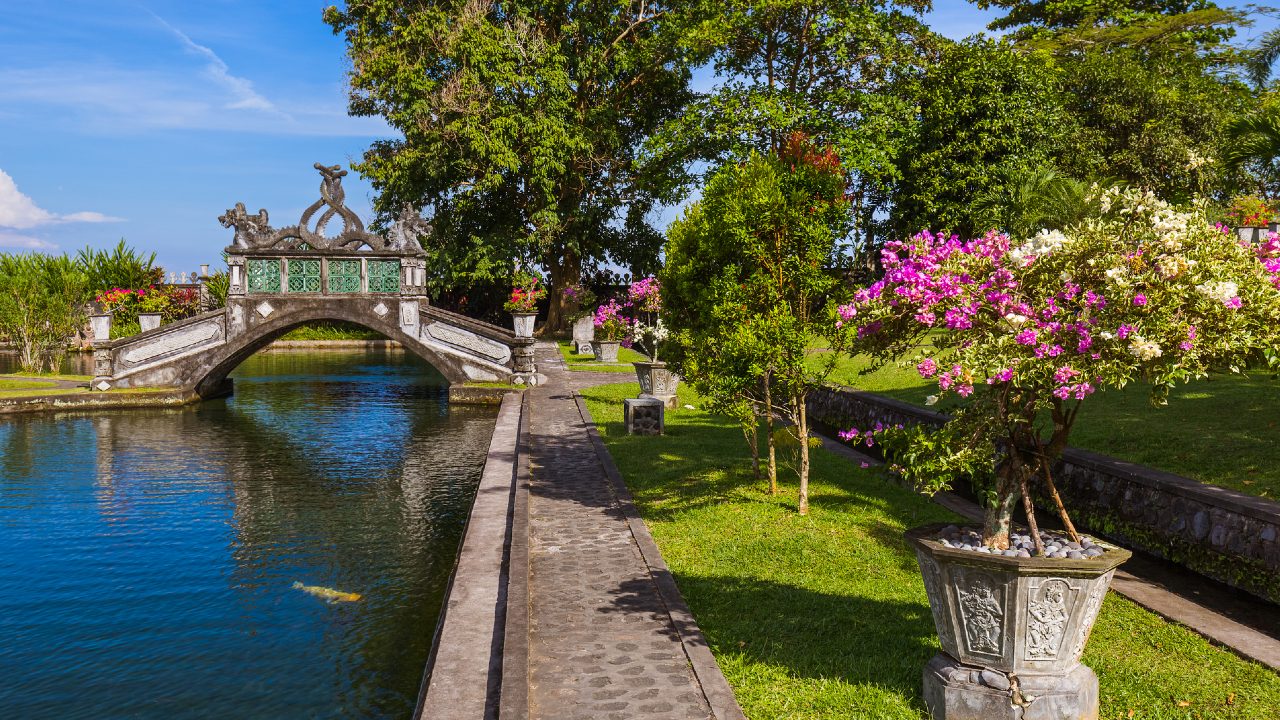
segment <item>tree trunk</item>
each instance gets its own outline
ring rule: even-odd
[[[758,431],[759,425],[758,420],[753,411],[751,415],[751,427],[749,435],[749,441],[751,448],[753,464],[754,477],[758,483],[761,478],[760,460],[758,446]]]
[[[807,420],[804,395],[799,395],[794,398],[796,405],[798,422],[797,427],[800,445],[799,492],[798,506],[800,515],[808,515],[808,481],[810,460],[808,439]]]
[[[767,371],[763,380],[765,395],[765,407],[768,431],[768,469],[770,494],[778,494],[776,450],[774,435],[774,426],[771,399],[771,391],[769,374]]]
[[[995,498],[986,508],[983,535],[983,545],[1001,550],[1008,549],[1013,509],[1020,495],[1018,479],[1012,476],[1016,474],[1010,462],[1006,461],[997,474]]]
[[[548,263],[548,268],[551,282],[548,294],[548,314],[540,333],[552,333],[565,332],[569,330],[567,319],[574,309],[564,296],[565,289],[581,282],[581,258],[573,249],[566,248],[557,256],[553,256]]]

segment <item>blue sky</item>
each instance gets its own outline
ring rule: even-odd
[[[349,165],[373,140],[394,136],[381,120],[346,116],[344,45],[319,19],[325,2],[246,2],[238,0],[139,3],[110,0],[26,0],[8,5],[0,29],[0,253],[24,249],[72,252],[85,246],[111,247],[122,237],[137,248],[155,252],[167,270],[194,271],[200,263],[217,263],[232,234],[215,219],[238,201],[252,211],[266,207],[275,226],[290,224],[318,197],[319,178],[312,163]],[[928,19],[939,33],[958,39],[980,31],[993,15],[961,0],[942,0]],[[368,219],[370,186],[353,173],[344,180],[348,205]]]

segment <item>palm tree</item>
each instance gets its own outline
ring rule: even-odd
[[[996,173],[1000,181],[998,185],[978,200],[975,209],[994,218],[997,225],[1014,238],[1025,239],[1042,228],[1060,229],[1081,220],[1086,213],[1085,184],[1061,174],[1053,167],[1042,167],[1032,170],[999,169]]]
[[[1229,142],[1226,159],[1228,169],[1235,170],[1247,164],[1254,163],[1274,168],[1276,159],[1280,157],[1280,108],[1270,106],[1250,116],[1236,118],[1227,124],[1225,130]],[[1264,197],[1268,195],[1264,182],[1259,184]]]

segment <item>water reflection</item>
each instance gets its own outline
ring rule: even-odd
[[[405,718],[411,713],[447,579],[495,419],[493,410],[446,405],[444,379],[412,355],[396,351],[358,351],[346,353],[273,353],[254,356],[236,371],[236,396],[187,409],[28,419],[0,424],[0,636],[0,703],[6,717],[287,718]],[[360,602],[332,604],[290,586],[295,582],[362,594]]]
[[[94,375],[93,355],[89,352],[74,352],[64,354],[60,361],[59,373],[77,375]],[[0,351],[0,374],[18,373],[22,370],[16,351]]]

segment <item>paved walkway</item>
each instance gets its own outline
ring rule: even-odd
[[[688,655],[588,435],[570,387],[618,381],[616,374],[591,377],[565,371],[554,344],[538,343],[535,360],[548,383],[531,390],[530,547],[529,718],[572,718],[625,719],[710,718],[709,704],[690,667]]]

